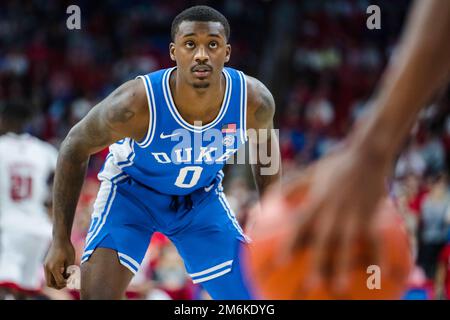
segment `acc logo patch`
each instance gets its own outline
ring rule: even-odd
[[[223,141],[223,145],[227,147],[231,147],[230,146],[234,145],[235,141],[235,137],[230,135],[228,135],[224,137]]]

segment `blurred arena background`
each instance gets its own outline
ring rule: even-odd
[[[60,1],[33,0],[27,1],[0,1],[0,103],[19,99],[33,106],[34,116],[26,131],[58,147],[72,125],[77,122],[98,102],[123,82],[141,74],[172,65],[168,53],[171,21],[177,13],[194,4],[207,4],[221,11],[230,20],[232,53],[230,65],[262,80],[273,93],[277,104],[276,128],[280,129],[280,140],[285,177],[295,168],[300,168],[328,153],[346,134],[351,126],[368,108],[368,101],[390,56],[394,50],[410,1],[326,0],[292,0],[162,1],[158,0]],[[450,164],[450,91],[446,87],[422,114],[398,159],[391,189],[409,229],[417,264],[411,275],[405,299],[444,299],[444,285],[450,286],[450,193],[448,175]],[[134,299],[208,299],[200,288],[192,284],[175,249],[161,234],[154,237],[142,268],[130,287],[128,297]],[[105,150],[91,158],[88,174],[78,206],[72,239],[77,249],[78,264],[84,244],[93,204],[99,185],[96,176],[107,154]],[[229,166],[225,186],[229,200],[242,222],[246,211],[257,200],[249,171],[245,166]],[[66,7],[76,3],[81,9],[81,30],[69,30],[66,26]],[[367,6],[377,4],[381,9],[381,30],[370,30],[366,28]],[[36,299],[78,299],[78,292],[68,290],[56,291],[45,288]]]

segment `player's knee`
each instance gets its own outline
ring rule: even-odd
[[[120,292],[120,293],[114,290],[105,289],[98,286],[93,287],[87,286],[85,286],[80,289],[80,299],[83,300],[119,300],[123,299],[124,295],[124,293]]]
[[[104,264],[97,260],[96,262],[89,260],[81,265],[81,275],[80,298],[83,300],[119,300],[124,298],[126,289],[132,277],[131,272],[120,265],[118,268],[107,269]]]
[[[113,287],[108,283],[104,281],[100,280],[100,277],[90,277],[86,274],[83,280],[83,273],[82,278],[80,289],[80,300],[119,300],[123,298],[124,294],[122,288]]]

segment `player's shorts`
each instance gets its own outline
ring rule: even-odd
[[[90,228],[87,236],[85,249],[81,263],[86,262],[97,247],[104,247],[113,249],[117,251],[120,263],[129,269],[133,274],[137,272],[147,250],[153,233],[157,231],[163,233],[173,242],[184,261],[186,269],[194,283],[200,283],[206,288],[205,283],[228,274],[238,274],[239,282],[243,281],[239,270],[232,270],[236,264],[239,268],[238,253],[240,245],[248,241],[237,221],[225,197],[221,183],[223,175],[219,174],[211,186],[195,191],[190,195],[192,208],[190,208],[184,196],[179,197],[179,210],[173,210],[173,197],[162,194],[139,183],[125,175],[112,180],[103,180],[95,203]]]
[[[28,232],[19,229],[9,228],[2,228],[0,231],[0,286],[12,286],[21,290],[30,291],[38,291],[42,288],[43,280],[43,262],[51,241],[51,228],[49,225],[48,233]]]

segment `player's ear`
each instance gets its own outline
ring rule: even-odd
[[[170,57],[172,61],[176,61],[175,56],[175,45],[172,41],[169,45],[169,47]]]
[[[226,46],[226,56],[225,61],[226,63],[229,62],[231,54],[231,46],[232,45],[228,44]]]

